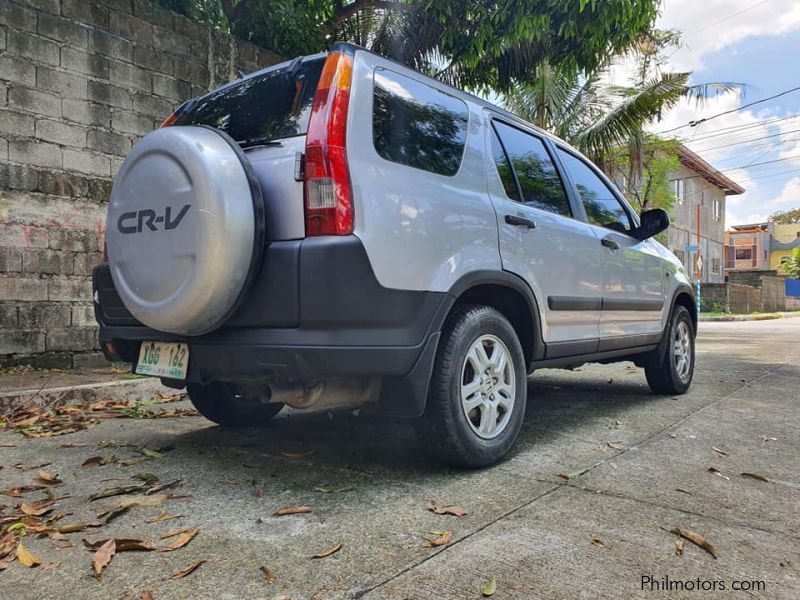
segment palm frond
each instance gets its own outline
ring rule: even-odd
[[[635,136],[647,122],[661,115],[663,111],[672,107],[686,94],[689,73],[664,73],[647,81],[599,119],[575,135],[571,141],[584,152],[592,156],[599,156],[617,146],[625,145],[631,137]]]

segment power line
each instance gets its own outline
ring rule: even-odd
[[[736,12],[728,16],[718,20],[695,31],[684,36],[683,35],[684,39],[691,37],[701,32],[716,26],[721,23],[734,18],[744,13],[754,9],[767,3],[772,0],[763,0],[763,1],[751,6]]]
[[[800,159],[800,154],[787,157],[765,161],[758,163],[754,163],[746,165],[717,170],[718,173],[726,173],[726,172],[742,170],[748,168],[782,162],[788,160],[795,160]],[[698,174],[693,176],[676,178],[668,181],[674,181],[677,179],[692,179],[700,177],[705,177],[705,175]]]
[[[671,132],[686,127],[695,127],[701,124],[725,115],[737,112],[758,104],[795,92],[800,90],[800,86],[798,86],[793,88],[786,90],[772,96],[746,104],[734,109],[732,109],[704,118],[695,121],[691,121],[686,124],[662,131],[656,133],[658,134],[662,134]]]
[[[691,138],[693,142],[702,141],[713,138],[732,135],[736,135],[748,129],[762,127],[766,127],[775,123],[800,117],[800,112],[787,116],[755,121],[751,123],[731,126],[714,130],[714,133]]]
[[[800,132],[799,128],[794,130],[786,131],[750,139],[731,142],[727,144],[694,150],[693,151],[700,153],[738,145],[750,143],[779,136]],[[791,140],[783,140],[786,141],[793,141]]]

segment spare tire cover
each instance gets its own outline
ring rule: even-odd
[[[139,141],[121,166],[113,185],[106,225],[107,252],[113,281],[124,306],[142,323],[156,330],[186,335],[200,335],[219,327],[233,311],[260,261],[264,227],[263,205],[258,185],[247,160],[238,145],[225,134],[210,127],[174,126],[156,130]]]

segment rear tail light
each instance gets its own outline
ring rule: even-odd
[[[306,232],[307,236],[332,235],[345,235],[353,232],[354,219],[352,197],[346,155],[346,126],[352,74],[352,56],[339,51],[332,51],[326,60],[315,95],[308,127],[305,156],[305,196]]]

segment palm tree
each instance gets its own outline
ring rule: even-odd
[[[729,82],[690,84],[690,72],[663,72],[663,49],[677,44],[677,32],[656,31],[643,38],[626,58],[634,58],[635,72],[629,84],[624,86],[608,84],[610,59],[599,68],[585,75],[575,75],[544,63],[538,65],[533,83],[519,85],[503,99],[510,110],[541,128],[552,132],[582,151],[629,191],[636,193],[642,185],[645,160],[655,149],[662,153],[669,149],[660,140],[645,133],[643,128],[685,98],[699,103],[720,93],[744,90],[744,85]]]

